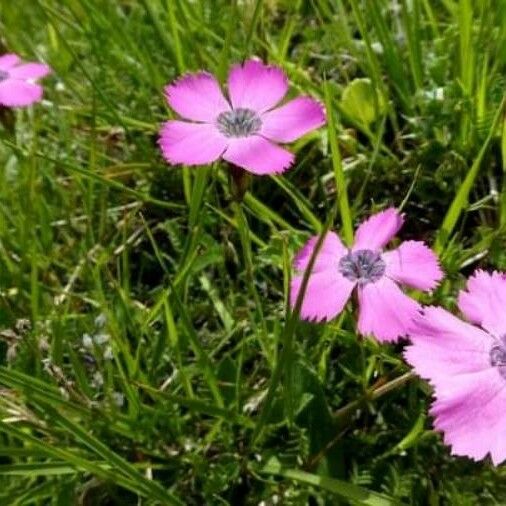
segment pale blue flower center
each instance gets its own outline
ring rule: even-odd
[[[497,368],[502,377],[506,379],[506,336],[503,336],[490,350],[489,355],[490,361],[490,365]]]
[[[4,81],[4,80],[8,79],[9,75],[6,71],[0,70],[0,82]]]
[[[350,252],[340,259],[338,268],[340,273],[347,279],[353,282],[363,285],[376,282],[385,274],[386,265],[380,254],[374,251],[364,249]]]
[[[221,133],[227,137],[232,137],[236,138],[245,137],[255,134],[260,130],[262,123],[259,115],[254,110],[243,108],[239,108],[223,112],[218,116],[216,121],[218,129]]]

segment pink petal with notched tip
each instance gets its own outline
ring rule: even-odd
[[[20,58],[15,54],[10,53],[12,54],[5,54],[1,56],[0,57],[0,70],[4,70],[4,71],[8,70],[15,65],[20,61]]]
[[[354,251],[366,249],[375,250],[380,250],[395,236],[402,226],[404,221],[403,215],[398,212],[395,208],[389,208],[372,216],[362,223],[358,228],[355,235],[355,241],[352,248]]]
[[[193,123],[173,120],[166,122],[163,126],[160,132],[159,142],[164,158],[169,162],[173,164],[200,165],[210,163],[218,159],[227,147],[227,139],[221,135],[214,125],[203,123]]]
[[[231,103],[234,109],[239,108],[244,108],[253,110],[257,112],[262,112],[272,108],[283,98],[288,89],[288,82],[283,70],[277,67],[266,65],[259,61],[253,60],[248,60],[243,65],[237,64],[232,67],[228,79],[228,90]]]
[[[405,358],[418,374],[429,380],[434,387],[436,399],[431,408],[435,428],[444,433],[444,442],[451,446],[452,454],[464,456],[479,460],[490,454],[494,464],[498,464],[506,459],[506,380],[499,368],[491,365],[490,351],[494,345],[500,342],[483,330],[461,320],[442,308],[427,307],[423,313],[415,318],[410,333],[412,343],[405,351]]]
[[[422,242],[416,241],[408,241],[401,244],[397,249],[383,253],[382,258],[386,264],[386,275],[398,282],[420,290],[428,291],[434,289],[443,276],[436,254]]]
[[[335,269],[328,269],[310,275],[304,297],[300,313],[301,317],[306,320],[318,321],[331,320],[341,313],[350,297],[355,284],[345,278]],[[298,295],[302,286],[303,276],[295,276],[292,280],[290,294],[290,298],[291,308],[295,307]]]
[[[395,282],[385,277],[375,282],[366,284],[358,287],[359,311],[358,329],[362,335],[371,335],[381,342],[395,341],[402,337],[407,336],[408,330],[412,320],[421,308],[415,301],[402,292]]]
[[[172,84],[165,87],[165,92],[167,100],[170,106],[182,117],[189,120],[205,122],[214,122],[221,112],[230,110],[230,106],[223,95],[218,82],[214,76],[206,72],[201,72],[194,74],[188,74],[182,77]]]
[[[37,63],[28,63],[19,65],[9,70],[9,77],[16,79],[36,79],[44,77],[50,73],[51,73],[51,68],[45,64]]]
[[[43,88],[39,85],[19,80],[15,80],[9,78],[0,82],[0,105],[15,107],[20,107],[32,105],[32,104],[41,100],[43,93]]]
[[[257,175],[274,174],[283,172],[290,167],[294,159],[294,155],[288,151],[259,136],[251,136],[240,138],[228,138],[229,144],[227,149],[223,155],[223,159],[248,171]]]
[[[480,371],[490,367],[489,353],[493,340],[491,336],[481,329],[463,321],[441,307],[425,307],[422,314],[416,315],[409,329],[409,334],[412,344],[407,347],[404,353],[404,357],[420,376],[427,380],[436,387],[444,389],[451,385],[453,375]]]
[[[445,443],[451,446],[453,455],[467,456],[475,460],[484,459],[490,452],[493,462],[497,465],[506,459],[506,381],[499,373],[496,368],[491,367],[478,372],[458,375],[448,379],[452,383],[451,394],[439,394],[436,388],[436,399],[430,411],[435,418],[434,423],[435,428],[443,432]]]
[[[347,254],[347,250],[335,232],[328,231],[326,235],[313,265],[312,274],[327,269],[337,269],[340,258]],[[296,256],[294,260],[294,268],[298,271],[304,271],[308,265],[319,237],[315,236],[310,238]]]
[[[504,275],[496,272],[490,273],[479,270],[474,275],[469,278],[466,289],[460,292],[458,300],[459,308],[462,312],[469,320],[482,326],[492,333],[497,337],[501,337],[506,334],[506,279]]]
[[[261,115],[262,125],[260,134],[272,140],[279,142],[291,142],[301,137],[307,133],[322,126],[325,122],[325,116],[323,108],[316,100],[308,97],[299,97]]]

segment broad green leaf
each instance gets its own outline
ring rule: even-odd
[[[359,123],[367,127],[380,118],[386,111],[386,104],[380,93],[377,93],[372,84],[370,79],[366,78],[359,78],[350,82],[346,87],[343,92],[341,100],[341,107],[346,114]]]

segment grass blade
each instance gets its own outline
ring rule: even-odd
[[[331,148],[332,163],[334,171],[334,175],[336,184],[336,190],[342,225],[344,238],[347,245],[351,246],[353,239],[353,221],[348,199],[346,178],[344,172],[341,156],[337,141],[337,128],[333,110],[333,99],[328,81],[324,81],[324,91],[327,115],[329,143]]]
[[[449,240],[457,222],[463,210],[468,204],[469,195],[480,169],[483,159],[489,148],[491,143],[497,132],[498,127],[502,118],[506,97],[504,97],[497,110],[493,121],[487,136],[481,148],[478,153],[458,190],[456,195],[450,206],[438,231],[435,244],[435,249],[436,253],[441,254]]]
[[[295,469],[290,469],[284,468],[277,460],[273,459],[259,471],[263,474],[270,474],[284,477],[285,478],[326,490],[348,501],[365,506],[389,506],[400,505],[401,503],[395,499],[382,494],[365,489],[356,485],[332,478],[309,473]]]

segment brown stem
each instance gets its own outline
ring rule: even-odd
[[[362,398],[351,402],[333,413],[334,419],[338,420],[343,418],[347,415],[366,402],[375,400],[389,392],[403,385],[415,377],[415,372],[410,371],[376,388],[368,390]]]
[[[368,401],[373,401],[394,390],[402,386],[415,377],[415,373],[410,371],[376,388],[369,389],[363,397],[351,402],[333,413],[333,418],[338,422],[338,432],[335,437],[328,442],[322,450],[309,458],[304,467],[307,471],[313,469],[333,446],[338,442],[348,429],[346,421],[353,412]]]
[[[234,201],[238,202],[242,202],[245,194],[248,189],[250,185],[251,179],[250,174],[240,167],[230,164],[229,168],[231,191],[232,197]]]

